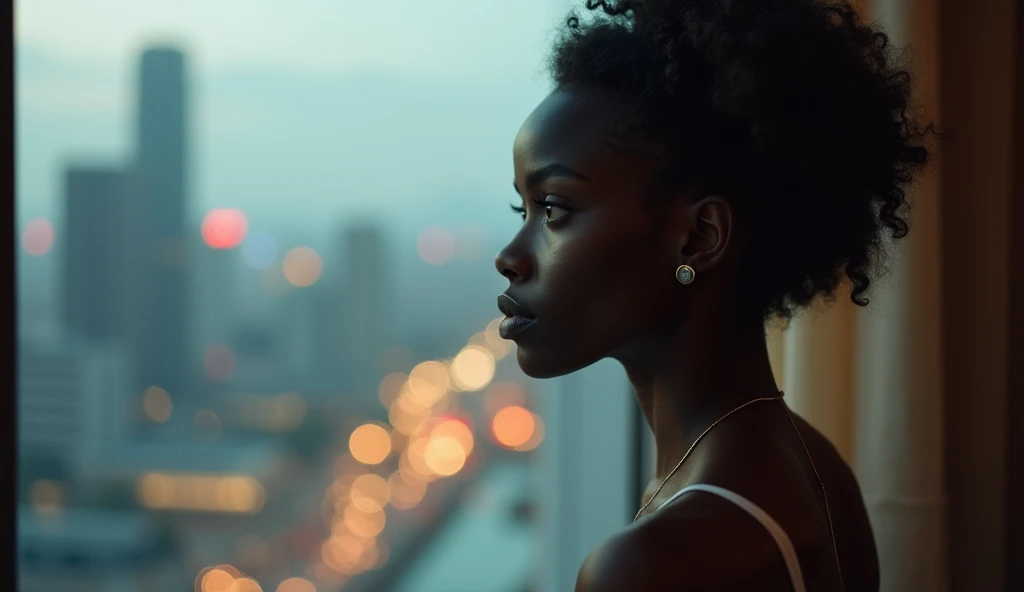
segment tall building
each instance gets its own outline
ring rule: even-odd
[[[390,343],[393,328],[391,324],[394,308],[394,298],[391,274],[392,268],[383,233],[379,227],[367,224],[346,227],[342,236],[342,286],[340,302],[336,305],[341,309],[342,334],[339,353],[349,382],[355,388],[375,387],[379,378],[378,356]]]
[[[151,258],[148,272],[143,276],[148,293],[144,300],[147,304],[144,337],[138,342],[140,371],[143,383],[161,386],[174,394],[188,388],[195,371],[188,365],[189,329],[187,286],[186,214],[188,198],[188,112],[186,64],[181,51],[169,48],[152,48],[143,53],[140,60],[135,171],[141,184],[136,199],[141,200],[149,229],[146,244],[138,246]]]
[[[344,333],[345,307],[340,288],[335,277],[330,280],[322,280],[315,285],[290,294],[288,325],[290,364],[306,379],[309,386],[336,387],[350,386],[346,376],[350,366],[346,357],[349,353],[344,347]]]
[[[154,48],[145,51],[141,56],[140,69],[137,121],[136,165],[150,183],[149,192],[150,207],[158,214],[155,219],[156,228],[161,238],[182,239],[186,222],[187,183],[188,121],[185,58],[180,51],[168,48]]]
[[[190,368],[205,368],[206,357],[211,350],[227,348],[232,342],[238,307],[238,275],[241,257],[237,249],[213,249],[196,239],[189,242],[194,283],[188,293],[192,300],[190,307],[190,344],[188,357]],[[207,376],[207,382],[212,378]]]
[[[133,342],[139,328],[141,297],[139,278],[141,260],[133,242],[141,237],[142,232],[137,220],[138,211],[130,190],[130,176],[121,170],[108,167],[72,167],[66,172],[65,185],[66,241],[63,255],[62,282],[62,315],[67,330],[73,335],[88,339],[117,339],[127,344]]]
[[[19,402],[18,425],[19,453],[26,459],[43,459],[57,461],[67,469],[73,478],[83,477],[97,470],[118,449],[124,445],[132,420],[132,390],[129,371],[131,363],[124,348],[112,343],[88,342],[72,339],[64,339],[53,343],[21,343],[19,350],[18,395]]]

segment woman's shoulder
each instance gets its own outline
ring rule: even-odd
[[[628,590],[644,591],[713,589],[722,591],[741,590],[791,590],[790,580],[784,564],[779,561],[779,551],[771,535],[740,508],[716,496],[684,496],[662,511],[658,511],[609,538],[592,552],[583,563],[577,579],[576,592],[606,592]]]
[[[842,564],[846,590],[878,590],[880,585],[877,551],[870,521],[860,485],[853,470],[840,453],[827,438],[807,422],[794,414],[794,419],[813,459],[817,466],[828,493],[829,506],[833,517],[836,536],[836,544]]]

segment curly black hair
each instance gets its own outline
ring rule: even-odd
[[[751,228],[751,242],[745,253],[740,275],[742,299],[764,319],[788,319],[819,296],[832,300],[845,279],[849,279],[851,301],[864,307],[871,278],[884,271],[889,245],[908,233],[906,187],[929,160],[928,136],[934,132],[932,125],[921,123],[911,107],[911,77],[900,52],[893,48],[886,33],[863,21],[854,8],[842,0],[587,0],[584,18],[572,10],[554,45],[548,65],[558,88],[580,86],[605,91],[643,120],[633,132],[656,136],[667,144],[665,182],[697,186],[728,196]]]

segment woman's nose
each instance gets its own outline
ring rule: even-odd
[[[530,259],[524,251],[513,242],[508,245],[499,251],[495,258],[495,266],[498,272],[505,277],[512,283],[518,283],[528,280],[532,275],[532,264]]]

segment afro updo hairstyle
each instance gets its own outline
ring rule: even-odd
[[[750,229],[750,241],[743,255],[739,280],[743,307],[763,320],[789,319],[820,295],[831,300],[847,278],[852,302],[865,307],[871,279],[884,271],[889,246],[908,233],[906,188],[930,159],[926,140],[934,128],[915,119],[911,107],[911,76],[885,33],[864,22],[846,0],[587,0],[585,16],[574,10],[560,29],[548,63],[557,88],[582,87],[606,92],[639,116],[640,124],[629,132],[656,138],[667,145],[662,185],[699,187],[728,197]]]

